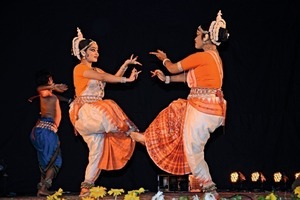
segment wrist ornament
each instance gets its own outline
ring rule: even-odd
[[[166,61],[170,61],[170,59],[166,58],[165,58],[162,62],[165,67],[166,65],[165,66],[166,62]]]
[[[165,84],[169,84],[170,82],[170,76],[166,76],[165,79],[166,77],[165,82]]]
[[[126,83],[126,77],[121,77],[121,81],[119,82],[123,83]]]
[[[128,66],[124,67],[121,67],[121,70],[124,72],[127,70]]]

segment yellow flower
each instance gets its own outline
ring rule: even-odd
[[[277,198],[273,192],[268,195],[266,197],[267,200],[277,200]]]
[[[109,191],[108,192],[109,195],[117,196],[122,194],[123,192],[124,194],[124,190],[122,189],[112,189]]]
[[[125,195],[124,200],[137,200],[141,199],[137,196],[140,194],[145,192],[144,188],[139,188],[141,189],[137,190],[128,191],[128,193],[129,194]]]
[[[145,192],[144,188],[139,188],[141,189],[137,190],[128,191],[128,195],[129,194],[135,193],[140,194]]]
[[[139,200],[141,199],[137,196],[137,192],[131,191],[129,191],[128,194],[125,195],[124,200]]]
[[[47,200],[56,200],[63,199],[58,197],[61,196],[62,196],[63,191],[60,187],[59,190],[52,195],[47,196]]]
[[[300,186],[298,186],[294,189],[294,193],[298,199],[299,197],[300,199]]]
[[[144,188],[140,188],[138,191],[139,195],[140,194],[145,192]]]
[[[90,197],[99,198],[99,197],[103,198],[106,194],[106,188],[101,186],[102,187],[96,186],[98,187],[92,187],[90,190]]]

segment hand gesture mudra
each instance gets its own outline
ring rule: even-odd
[[[54,90],[58,92],[63,92],[67,90],[68,88],[69,87],[65,84],[54,84]]]
[[[124,64],[129,65],[129,64],[133,64],[142,66],[142,64],[141,63],[137,61],[138,56],[135,56],[135,58],[133,53],[130,58],[126,60]]]
[[[153,74],[152,75],[151,77],[157,76],[161,81],[165,82],[166,80],[166,76],[165,75],[161,70],[157,69],[153,71],[149,71]]]
[[[158,59],[162,61],[167,58],[167,57],[166,53],[161,50],[158,49],[156,52],[149,52],[149,54],[155,55]]]
[[[138,74],[142,72],[141,71],[137,71],[136,68],[133,68],[131,72],[131,74],[129,78],[128,77],[128,81],[132,82],[133,81],[134,81],[138,78]]]

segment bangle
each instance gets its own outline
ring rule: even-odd
[[[170,82],[170,76],[166,76],[165,79],[166,77],[165,82],[165,84],[169,84]]]
[[[128,67],[121,67],[121,69],[124,73],[126,71]]]
[[[126,77],[121,77],[121,81],[119,82],[123,83],[126,83]]]
[[[165,63],[166,61],[170,61],[170,59],[166,58],[165,58],[162,63],[163,63],[164,66],[166,66]]]

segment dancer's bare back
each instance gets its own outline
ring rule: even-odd
[[[52,94],[52,92],[48,90],[42,90],[44,91],[40,91],[40,101],[41,117],[48,117],[53,118],[55,123],[57,127],[59,126],[61,119],[61,111],[59,103],[59,100],[56,95]]]

